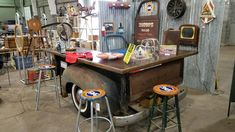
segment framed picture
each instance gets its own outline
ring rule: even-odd
[[[105,31],[108,32],[114,32],[114,23],[112,22],[104,22],[103,25],[105,27]]]

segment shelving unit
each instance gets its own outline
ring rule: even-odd
[[[97,35],[93,35],[93,30],[99,30],[92,27],[92,16],[86,16],[91,18],[90,19],[86,18],[82,18],[79,16],[73,16],[67,17],[69,16],[65,16],[61,17],[57,17],[57,22],[67,22],[71,24],[73,29],[73,34],[71,40],[74,41],[79,41],[80,45],[80,47],[88,49],[96,50],[97,48],[96,44],[100,43],[99,42]],[[84,35],[85,32],[85,37]],[[82,22],[83,20],[83,24]],[[92,36],[94,37],[91,37]]]

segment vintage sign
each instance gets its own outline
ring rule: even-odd
[[[213,18],[217,18],[216,17],[214,13],[215,7],[212,0],[208,0],[203,6],[202,11],[200,17],[203,23],[207,24],[208,23],[209,23],[215,19]]]
[[[150,1],[152,2],[147,1],[143,1],[140,5],[137,11],[137,14],[135,20],[135,33],[134,35],[135,43],[140,44],[140,42],[144,39],[153,38],[158,39],[159,37],[159,20],[160,22],[159,17],[159,2],[157,1]],[[143,6],[144,11],[148,14],[146,16],[142,16],[140,15],[140,11],[142,6]],[[151,15],[152,13],[156,8],[157,10],[157,14],[155,15]],[[155,5],[152,3],[156,3]],[[145,6],[142,5],[144,5],[145,3]]]

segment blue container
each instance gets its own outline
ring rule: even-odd
[[[22,57],[24,61],[24,64],[25,68],[29,68],[33,67],[33,63],[32,56],[29,56],[23,58],[23,57],[21,56],[14,56],[13,58],[15,62],[16,68],[17,70],[22,69],[23,69],[22,59]],[[19,65],[18,62],[18,58],[19,60]]]

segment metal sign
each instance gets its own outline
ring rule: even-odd
[[[159,37],[159,20],[160,22],[159,15],[159,2],[157,1],[152,0],[149,0],[141,2],[138,8],[135,20],[135,33],[134,38],[136,43],[140,43],[143,39],[151,38],[155,38],[158,39]],[[149,10],[150,11],[145,13],[149,14],[149,12],[152,12],[152,9],[156,9],[157,10],[157,14],[155,15],[144,16],[140,16],[140,10],[141,8],[144,4],[151,5],[151,6],[147,6]],[[157,3],[157,7],[153,7],[153,4],[150,4],[150,2],[155,2]],[[149,8],[151,7],[151,11]]]
[[[215,7],[212,0],[208,0],[203,6],[202,11],[200,17],[203,23],[207,24],[208,23],[209,23],[214,20],[215,17],[216,19],[215,12],[214,14]]]

